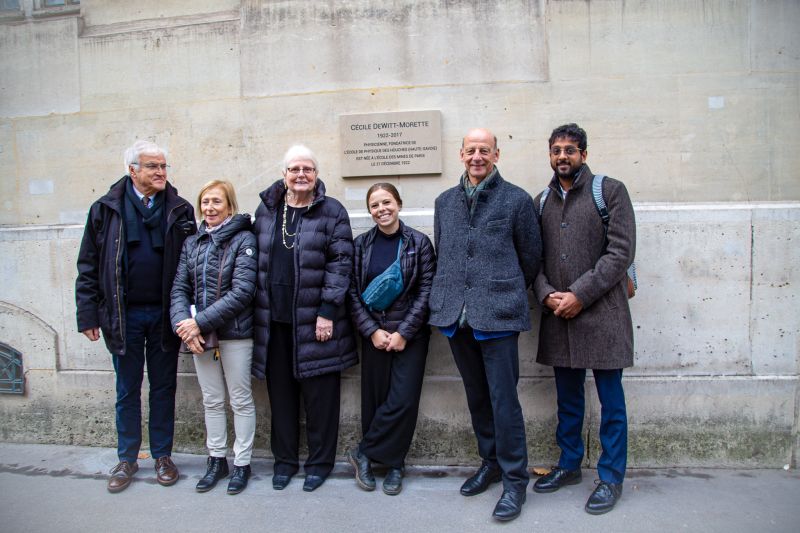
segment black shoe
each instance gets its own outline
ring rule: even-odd
[[[371,468],[370,460],[356,448],[347,452],[347,457],[348,461],[354,469],[355,478],[359,487],[366,491],[373,491],[376,486],[374,475]]]
[[[388,495],[398,495],[402,490],[402,485],[403,471],[399,468],[390,468],[385,477],[383,484],[383,492]]]
[[[290,482],[293,476],[293,475],[278,474],[274,474],[272,479],[273,489],[276,490],[283,490]]]
[[[250,465],[238,466],[234,465],[232,475],[227,488],[227,493],[233,495],[238,494],[244,490],[247,486],[251,471]]]
[[[515,519],[520,515],[522,507],[526,500],[526,490],[516,491],[505,489],[497,503],[492,516],[499,521],[509,521]]]
[[[603,514],[613,509],[616,503],[621,496],[623,486],[622,482],[617,484],[600,481],[588,500],[585,506],[585,511],[590,514],[596,515]]]
[[[578,484],[582,481],[582,476],[581,469],[569,470],[558,467],[555,467],[547,474],[539,478],[533,485],[533,491],[537,493],[549,493],[554,492],[564,486]]]
[[[500,481],[502,477],[502,473],[498,467],[491,467],[488,463],[483,463],[476,473],[464,482],[460,490],[461,494],[465,496],[472,496],[477,495],[485,491],[492,483],[496,483]]]
[[[219,480],[228,476],[229,469],[226,457],[215,457],[209,456],[207,459],[207,470],[205,474],[196,485],[196,492],[206,492],[214,488],[218,481]]]
[[[306,475],[305,480],[303,486],[303,491],[308,492],[313,492],[323,484],[326,478],[321,476],[313,475]]]

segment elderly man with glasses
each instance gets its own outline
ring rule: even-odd
[[[178,470],[171,459],[174,429],[174,412],[179,339],[172,331],[169,311],[170,293],[184,239],[197,231],[193,208],[167,180],[167,165],[165,151],[152,142],[138,141],[125,151],[124,161],[127,174],[111,186],[110,190],[90,207],[77,262],[76,300],[78,329],[91,341],[99,340],[101,330],[107,348],[111,353],[116,376],[116,418],[119,463],[112,469],[107,489],[114,494],[128,487],[138,467],[137,460],[142,439],[141,422],[141,387],[146,364],[149,383],[149,441],[158,483],[167,487],[178,480]]]

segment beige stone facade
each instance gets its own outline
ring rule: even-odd
[[[21,0],[19,12],[0,12],[0,341],[22,353],[26,379],[25,396],[0,396],[0,440],[113,444],[113,375],[109,354],[74,331],[75,256],[87,209],[123,172],[122,151],[137,138],[151,139],[169,150],[170,179],[188,199],[209,179],[224,177],[235,182],[242,210],[254,212],[258,193],[279,176],[282,153],[292,142],[304,142],[316,152],[329,194],[343,201],[360,231],[367,227],[363,194],[375,178],[340,178],[339,114],[426,110],[442,112],[442,174],[382,177],[401,188],[408,223],[430,231],[432,202],[464,170],[457,157],[462,135],[471,126],[487,126],[498,135],[503,176],[535,194],[549,182],[547,139],[553,127],[575,120],[588,131],[591,168],[625,181],[635,203],[639,225],[637,259],[642,286],[632,305],[636,330],[636,366],[625,375],[631,422],[631,465],[724,465],[779,466],[794,462],[798,447],[800,321],[797,317],[800,210],[800,3],[790,0],[625,1],[621,0],[378,1],[318,2],[253,0],[139,1],[83,0],[78,7],[50,12],[33,0]],[[463,390],[444,339],[437,334],[432,344],[412,462],[471,462],[476,457]],[[548,369],[535,364],[535,333],[523,336],[520,391],[527,422],[532,463],[555,461],[553,383]],[[201,452],[204,440],[198,388],[190,358],[180,362],[177,448]],[[357,368],[344,379],[341,450],[355,440],[359,430]],[[268,407],[263,382],[256,387],[259,421],[257,446],[267,455]],[[595,428],[600,415],[593,402],[586,427]],[[597,459],[595,441],[586,464]]]

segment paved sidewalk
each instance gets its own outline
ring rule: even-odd
[[[6,533],[65,532],[191,531],[240,533],[253,531],[374,532],[552,531],[573,533],[594,531],[619,532],[679,531],[716,532],[800,532],[800,473],[795,470],[735,470],[689,469],[629,470],[622,499],[615,510],[603,516],[590,516],[582,509],[594,486],[595,470],[584,470],[584,482],[544,496],[528,491],[528,499],[520,519],[501,525],[490,518],[501,489],[499,483],[482,495],[465,499],[457,491],[471,469],[418,467],[409,469],[402,494],[390,498],[378,489],[370,494],[357,488],[347,464],[338,464],[332,477],[315,493],[303,493],[300,475],[282,492],[271,488],[271,463],[262,459],[253,460],[254,477],[242,495],[227,496],[224,481],[208,494],[195,493],[194,486],[205,470],[205,456],[174,454],[181,476],[176,486],[165,488],[156,484],[152,459],[142,459],[133,485],[119,495],[106,492],[107,471],[116,463],[115,449],[0,443],[0,531]]]

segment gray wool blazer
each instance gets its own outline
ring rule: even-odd
[[[465,304],[467,321],[472,328],[486,332],[507,331],[528,331],[531,327],[527,290],[540,269],[541,237],[533,201],[530,195],[521,188],[505,181],[498,172],[489,177],[485,189],[477,192],[477,205],[471,215],[465,191],[461,184],[445,191],[435,200],[434,237],[438,260],[430,297],[431,314],[429,324],[446,328],[456,323]]]

